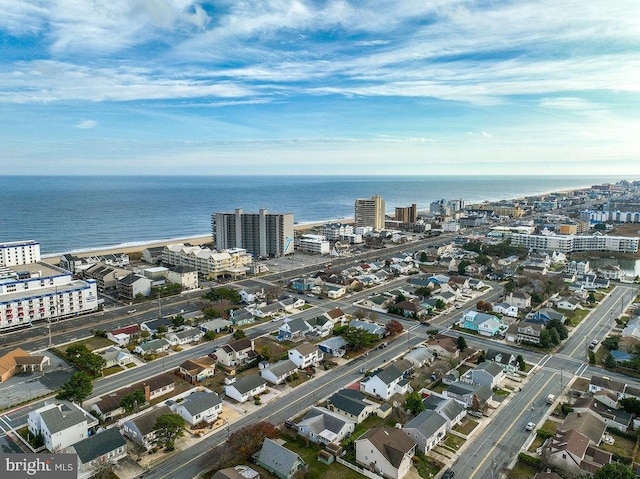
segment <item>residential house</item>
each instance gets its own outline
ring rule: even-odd
[[[545,455],[550,463],[567,471],[580,472],[586,471],[592,473],[601,468],[606,464],[611,462],[612,454],[596,448],[591,445],[588,437],[576,430],[558,431],[554,437],[547,440],[544,445],[546,451]]]
[[[593,394],[603,391],[614,393],[617,396],[618,400],[625,397],[626,384],[622,382],[614,380],[604,376],[597,375],[593,375],[590,380],[588,392],[595,393]]]
[[[479,290],[485,287],[485,283],[481,280],[474,278],[470,278],[469,281],[469,286],[470,288],[475,290]]]
[[[365,393],[378,397],[384,400],[388,399],[395,394],[405,394],[412,391],[411,387],[405,373],[402,368],[398,368],[394,363],[364,379],[360,383],[360,390]]]
[[[315,328],[309,323],[309,321],[302,318],[296,318],[294,319],[286,319],[284,323],[279,327],[278,332],[279,337],[285,340],[298,341],[302,340],[306,335],[311,333]]]
[[[272,439],[266,438],[263,443],[262,447],[257,456],[256,461],[257,464],[278,477],[280,479],[292,479],[301,473],[307,470],[307,465],[303,459],[298,455]]]
[[[493,362],[499,365],[505,373],[510,374],[515,374],[519,369],[518,364],[516,358],[513,354],[489,348],[485,355],[485,360]]]
[[[150,247],[143,250],[142,255],[142,260],[147,263],[152,264],[159,264],[162,260],[162,253],[164,249],[164,246],[157,247]]]
[[[340,308],[335,308],[323,313],[332,323],[334,327],[338,325],[347,325],[347,316],[345,312]]]
[[[597,269],[598,274],[602,277],[611,280],[619,280],[624,278],[625,274],[623,270],[617,265],[606,265],[602,267]]]
[[[111,340],[120,346],[127,346],[132,339],[139,337],[141,331],[140,326],[136,325],[132,325],[122,328],[115,329],[111,331],[107,332],[107,339]]]
[[[218,334],[224,331],[228,331],[234,322],[220,318],[216,318],[202,323],[198,326],[203,333],[212,332]]]
[[[276,385],[284,383],[286,379],[293,375],[297,372],[298,366],[293,361],[286,359],[287,360],[282,360],[261,370],[260,374],[262,378],[271,383]]]
[[[246,310],[243,309],[239,310],[234,310],[230,311],[229,315],[229,319],[233,326],[241,326],[251,324],[255,322],[256,320],[253,314]]]
[[[542,331],[545,329],[544,324],[540,323],[536,323],[527,321],[521,321],[517,326],[517,333],[516,338],[517,342],[526,342],[534,344],[539,344]]]
[[[386,335],[386,329],[382,326],[376,323],[357,319],[354,319],[349,322],[349,327],[353,327],[355,328],[362,329],[372,334],[374,334],[381,338]]]
[[[68,448],[67,453],[74,453],[78,455],[78,472],[83,473],[88,473],[95,472],[101,467],[106,464],[115,464],[121,459],[127,456],[127,446],[126,441],[118,429],[119,428],[110,428],[98,433],[90,436],[72,445]]]
[[[233,367],[242,366],[258,358],[258,354],[254,350],[255,345],[253,339],[243,338],[234,341],[230,341],[226,344],[217,348],[211,352],[210,356],[221,364],[230,368]]]
[[[146,355],[156,354],[168,351],[171,345],[165,338],[161,338],[157,339],[144,342],[136,346],[133,350],[133,352],[143,356]]]
[[[35,436],[42,435],[45,448],[51,452],[61,452],[68,447],[86,438],[94,431],[98,424],[98,420],[76,404],[66,401],[45,402],[45,405],[28,413],[28,431]]]
[[[624,338],[631,338],[640,341],[640,316],[632,319],[627,323],[626,327],[622,330],[621,335]]]
[[[345,355],[348,342],[341,336],[333,336],[321,342],[317,345],[320,350],[324,353],[328,354],[335,357],[341,357]]]
[[[447,388],[444,393],[447,398],[452,398],[457,400],[466,408],[471,408],[475,410],[482,410],[486,404],[493,396],[492,390],[486,386],[482,385],[469,383],[461,381],[456,381]]]
[[[339,443],[354,432],[355,424],[354,422],[337,413],[322,407],[312,407],[300,422],[296,423],[298,434],[307,438],[313,442],[325,445],[331,443]]]
[[[20,348],[15,348],[0,357],[0,382],[4,382],[18,372],[26,372],[43,371],[45,366],[50,364],[50,360],[49,357],[41,355],[30,355],[30,353]]]
[[[172,414],[171,409],[165,405],[148,410],[137,416],[130,418],[124,422],[122,429],[124,435],[128,437],[137,444],[147,450],[151,449],[155,445],[157,434],[154,428],[157,420],[161,416],[167,414]]]
[[[126,276],[117,280],[116,285],[116,290],[119,297],[131,301],[135,299],[139,296],[148,297],[151,293],[151,288],[153,284],[152,280],[143,276],[133,273],[131,273]]]
[[[572,412],[567,415],[562,423],[558,425],[557,430],[562,432],[571,430],[575,430],[588,437],[592,445],[597,446],[601,443],[602,440],[607,427],[607,425],[604,420],[596,415],[588,414],[583,414],[580,412]]]
[[[462,423],[462,421],[466,415],[466,410],[459,402],[452,398],[446,398],[437,396],[432,394],[422,400],[426,409],[438,413],[445,419],[447,430],[451,430],[457,425]]]
[[[105,361],[104,368],[108,368],[116,366],[120,366],[123,367],[132,362],[133,362],[133,357],[128,351],[124,351],[118,348],[114,347],[110,347],[106,349],[97,352]]]
[[[355,441],[356,455],[356,462],[369,470],[387,478],[400,479],[407,475],[412,465],[412,458],[416,453],[416,443],[400,429],[392,427],[376,427],[367,431]]]
[[[514,291],[507,294],[505,298],[505,302],[520,309],[525,309],[531,307],[531,296],[527,293],[520,291]]]
[[[546,326],[550,320],[556,320],[560,321],[564,324],[565,318],[563,314],[558,312],[551,308],[542,308],[535,312],[529,320],[531,322],[540,323]]]
[[[467,371],[460,379],[463,381],[486,386],[491,389],[499,386],[504,381],[505,373],[501,365],[491,361],[484,361],[476,366],[476,367]]]
[[[183,265],[175,265],[168,268],[167,279],[170,283],[182,285],[181,286],[183,290],[187,290],[198,289],[199,286],[198,273],[197,269],[191,266]]]
[[[410,301],[406,300],[400,302],[393,305],[394,308],[401,310],[402,314],[405,318],[418,318],[426,313],[425,309],[417,301]]]
[[[322,354],[316,345],[305,342],[288,350],[288,357],[298,368],[303,369],[313,366],[317,366],[322,358]]]
[[[449,278],[448,284],[453,285],[454,285],[461,290],[469,290],[471,286],[470,285],[470,278],[465,276],[451,275]]]
[[[401,428],[417,445],[417,449],[420,453],[425,454],[435,447],[445,436],[447,429],[447,422],[444,417],[432,410],[424,410]]]
[[[434,355],[437,358],[447,357],[447,358],[459,356],[459,350],[457,347],[457,342],[455,338],[436,333],[436,336],[427,342],[427,347]]]
[[[222,401],[215,392],[196,391],[185,397],[183,401],[172,404],[171,408],[175,413],[180,415],[186,422],[192,426],[203,422],[208,423],[214,422],[222,411]]]
[[[172,332],[166,333],[166,339],[173,345],[182,345],[199,342],[203,338],[205,334],[200,328],[187,327],[179,331]]]
[[[199,358],[186,360],[186,361],[179,365],[178,370],[179,375],[188,381],[193,384],[199,383],[215,376],[215,360],[209,356]]]
[[[344,286],[340,285],[325,284],[322,289],[324,293],[330,299],[337,299],[342,297],[346,295],[348,289]]]
[[[627,432],[632,427],[633,416],[625,411],[609,407],[610,406],[594,397],[577,398],[572,407],[574,412],[585,414],[593,414],[606,423],[606,427],[613,427],[623,432]]]
[[[225,395],[241,403],[245,402],[260,394],[266,390],[266,381],[260,376],[256,374],[252,374],[243,377],[230,384],[224,385],[224,391]]]
[[[502,323],[498,317],[488,314],[475,311],[466,311],[460,321],[463,328],[473,331],[485,336],[495,336],[499,333]]]
[[[369,298],[366,298],[360,301],[360,303],[363,307],[375,310],[380,311],[386,312],[388,306],[393,303],[393,299],[385,295],[379,294],[380,295],[375,295]]]
[[[169,317],[163,317],[144,322],[141,325],[141,329],[146,331],[151,334],[157,334],[163,330],[166,331],[171,331],[176,329],[173,322],[173,319]]]
[[[260,479],[260,474],[256,471],[248,466],[242,465],[239,465],[232,467],[218,470],[212,477],[212,479]]]
[[[517,318],[519,309],[515,306],[513,306],[506,302],[496,303],[498,304],[493,305],[493,311],[500,314],[510,317]]]
[[[428,347],[422,346],[418,346],[405,355],[404,359],[412,363],[415,368],[419,368],[434,361],[434,353]]]
[[[366,401],[366,397],[362,392],[351,389],[343,389],[330,396],[327,400],[327,408],[331,411],[341,414],[357,424],[359,424],[372,414],[376,406],[375,404]]]
[[[145,399],[147,403],[154,399],[167,395],[175,390],[175,382],[173,378],[170,374],[161,374],[110,393],[106,396],[102,396],[99,400],[91,405],[91,410],[95,412],[99,417],[106,420],[124,413],[124,409],[121,406],[122,398],[128,394],[138,390],[143,391]]]
[[[559,299],[556,303],[556,308],[567,310],[574,311],[580,307],[580,300],[574,297],[565,297]]]

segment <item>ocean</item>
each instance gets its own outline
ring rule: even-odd
[[[379,195],[384,198],[387,212],[416,203],[419,210],[428,210],[430,202],[440,199],[462,199],[467,203],[513,198],[555,191],[579,188],[622,179],[616,178],[577,176],[399,176],[391,177],[369,176],[174,176],[9,176],[0,178],[0,241],[38,240],[43,255],[52,256],[70,252],[82,252],[120,246],[142,245],[152,242],[209,235],[211,231],[211,212],[231,212],[240,207],[247,212],[256,212],[262,207],[273,213],[293,213],[297,224],[353,218],[355,199]]]

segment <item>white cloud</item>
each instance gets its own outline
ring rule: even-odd
[[[82,120],[76,124],[75,127],[79,129],[92,129],[96,127],[98,123],[96,121],[92,120]]]

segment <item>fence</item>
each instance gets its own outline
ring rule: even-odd
[[[364,468],[355,465],[341,458],[336,457],[336,461],[341,464],[371,479],[384,479],[384,477],[377,474]]]

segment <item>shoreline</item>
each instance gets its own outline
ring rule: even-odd
[[[195,246],[201,246],[212,243],[212,236],[209,234],[189,237],[182,237],[163,240],[156,240],[144,242],[93,248],[84,250],[70,251],[63,253],[53,253],[41,255],[43,261],[53,264],[58,264],[61,256],[69,254],[82,258],[94,256],[100,256],[112,254],[127,254],[142,253],[145,249],[155,247],[161,247],[178,243],[189,243]],[[355,222],[354,218],[341,218],[332,220],[294,224],[294,231],[300,231],[309,230],[327,223],[336,223],[351,224]]]

